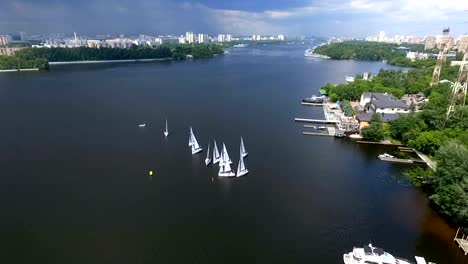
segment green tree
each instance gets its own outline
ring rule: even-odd
[[[442,146],[437,153],[436,158],[438,162],[437,171],[434,178],[435,188],[435,194],[431,196],[435,203],[441,208],[442,212],[455,219],[463,223],[468,223],[468,149],[455,141],[451,141]]]
[[[369,139],[375,141],[380,141],[384,139],[385,133],[383,126],[382,120],[379,114],[374,113],[371,119],[370,125],[361,129],[362,136],[367,139]]]

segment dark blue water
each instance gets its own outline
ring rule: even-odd
[[[355,143],[349,140],[302,135],[303,125],[294,122],[294,117],[323,118],[322,109],[300,106],[300,99],[317,93],[322,84],[343,82],[346,76],[390,67],[382,63],[321,60],[302,57],[306,46],[287,46],[251,47],[231,50],[229,54],[208,60],[133,64],[95,65],[55,67],[44,73],[0,74],[0,263],[342,263],[342,254],[371,241],[397,256],[409,258],[419,254],[436,263],[467,263],[452,241],[454,231],[431,207],[424,194],[410,186],[400,172],[407,167],[378,161],[376,156],[387,149]],[[206,148],[209,140],[225,143],[237,168],[240,136],[243,136],[249,155],[245,162],[251,173],[242,178],[218,179],[216,166],[205,167],[204,162],[206,152],[193,156],[187,146],[190,124],[202,146]],[[163,136],[164,120],[167,115],[171,134],[167,140]],[[138,128],[139,123],[147,123],[146,128]],[[153,170],[156,174],[150,178],[148,170]]]

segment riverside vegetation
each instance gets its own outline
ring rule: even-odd
[[[362,93],[367,92],[387,92],[399,97],[405,94],[415,94],[421,92],[428,95],[429,102],[423,105],[420,112],[414,112],[406,115],[402,115],[397,119],[388,123],[383,123],[379,115],[374,115],[369,126],[362,129],[362,135],[366,138],[377,141],[388,139],[405,144],[433,157],[437,162],[437,168],[435,172],[429,169],[417,168],[404,173],[415,186],[422,187],[443,213],[459,223],[468,224],[468,106],[457,107],[455,112],[447,120],[446,113],[451,97],[451,85],[446,83],[440,83],[431,87],[430,83],[436,59],[412,62],[405,58],[403,53],[397,50],[398,45],[381,43],[363,42],[345,42],[318,47],[316,52],[337,59],[347,59],[386,60],[391,64],[411,67],[409,71],[393,70],[382,70],[369,81],[363,80],[361,76],[357,76],[355,82],[335,85],[328,84],[324,86],[332,100],[359,100]],[[458,67],[451,67],[449,60],[442,69],[440,80],[456,81],[458,73]]]
[[[195,59],[212,57],[216,55],[224,53],[223,47],[213,44],[184,44],[180,45],[163,45],[155,48],[134,46],[128,49],[114,48],[89,48],[85,47],[73,48],[28,48],[20,50],[13,56],[0,56],[0,69],[11,69],[34,68],[38,68],[43,70],[48,69],[48,62],[67,61],[105,60],[149,59],[186,59],[189,54]]]

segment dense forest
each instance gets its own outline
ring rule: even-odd
[[[186,59],[189,54],[195,59],[202,58],[209,58],[219,54],[223,54],[224,50],[222,46],[213,44],[185,44],[183,45],[163,45],[155,48],[134,46],[128,49],[114,48],[89,48],[85,47],[73,48],[28,48],[18,51],[15,56],[0,56],[0,69],[10,69],[31,68],[48,69],[48,62],[69,61],[102,60],[149,59],[167,58],[180,59]]]
[[[431,66],[434,60],[428,60],[412,61],[406,58],[406,53],[399,45],[386,43],[362,41],[346,41],[348,42],[333,43],[317,47],[314,51],[315,53],[328,56],[334,59],[352,59],[376,61],[386,60],[388,64],[402,66],[416,67],[421,68]],[[419,44],[404,44],[404,47],[408,48],[412,51],[422,52],[424,50],[424,46]],[[435,49],[430,52],[437,52]]]
[[[0,70],[22,69],[26,69],[37,68],[41,70],[49,69],[48,68],[48,63],[47,59],[41,58],[33,58],[29,59],[23,58],[16,56],[0,56]]]
[[[397,61],[403,61],[402,65],[414,67],[410,70],[405,72],[400,70],[382,70],[369,81],[362,80],[362,76],[357,76],[355,82],[335,85],[328,84],[324,86],[332,100],[358,100],[363,92],[387,92],[399,97],[405,94],[415,94],[421,92],[428,95],[429,101],[422,106],[423,111],[402,115],[397,119],[388,123],[383,123],[379,115],[374,115],[369,126],[362,129],[361,134],[368,139],[378,141],[386,139],[407,145],[433,157],[438,163],[436,172],[429,169],[418,168],[410,170],[405,173],[414,185],[423,187],[441,211],[459,223],[468,224],[468,106],[458,106],[453,114],[448,119],[446,114],[451,96],[451,85],[446,83],[440,83],[431,87],[430,82],[436,60],[427,60],[416,63],[403,62],[407,59],[398,51],[394,51],[392,44],[380,45],[380,43],[365,43],[363,47],[357,47],[361,42],[346,43],[338,45],[328,45],[320,47],[325,55],[341,59],[346,58]],[[448,61],[442,69],[441,78],[453,81],[458,77],[458,67],[451,67]]]

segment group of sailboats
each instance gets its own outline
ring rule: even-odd
[[[243,139],[241,136],[240,151],[240,157],[237,170],[235,174],[231,167],[232,162],[230,158],[225,144],[223,143],[221,152],[219,152],[215,139],[212,151],[212,159],[210,153],[210,143],[208,143],[207,154],[205,161],[206,166],[209,166],[213,161],[213,164],[219,164],[219,168],[218,177],[240,177],[245,175],[249,172],[245,164],[244,159],[248,154],[244,145]],[[202,152],[203,148],[199,144],[194,134],[192,127],[190,125],[190,130],[189,141],[188,145],[191,149],[192,155]],[[166,138],[169,135],[167,117],[166,119],[164,135]]]

